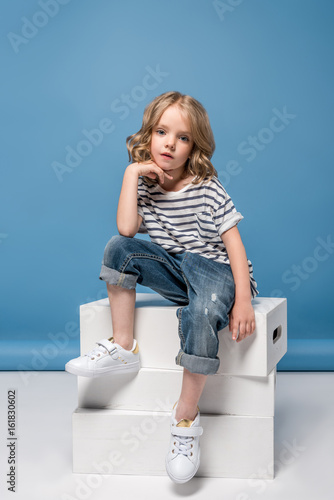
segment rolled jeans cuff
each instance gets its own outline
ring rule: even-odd
[[[100,274],[99,279],[104,281],[109,284],[119,286],[123,288],[130,289],[135,289],[138,277],[136,275],[130,274],[121,273],[114,269],[108,267],[103,264],[102,265]]]
[[[182,366],[192,373],[196,373],[206,375],[212,375],[218,372],[220,364],[219,358],[210,358],[187,354],[180,349],[178,354],[175,359],[177,365]]]

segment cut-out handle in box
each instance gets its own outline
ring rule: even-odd
[[[280,324],[278,327],[274,329],[273,334],[273,344],[274,344],[281,338],[282,332],[282,327]]]

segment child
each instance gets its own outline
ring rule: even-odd
[[[207,113],[201,104],[192,97],[176,92],[167,92],[157,97],[145,108],[141,130],[126,139],[131,163],[125,170],[117,211],[117,226],[120,235],[112,238],[105,247],[100,279],[106,281],[112,317],[113,338],[101,340],[93,351],[67,363],[66,370],[77,375],[91,376],[139,370],[139,349],[133,335],[136,282],[149,287],[164,297],[179,305],[177,312],[179,323],[180,350],[176,357],[176,364],[183,366],[182,392],[172,411],[170,447],[166,459],[166,471],[174,482],[183,483],[191,479],[198,469],[200,458],[199,437],[202,433],[198,403],[208,375],[216,373],[219,367],[218,348],[218,332],[229,324],[233,339],[238,342],[255,332],[255,317],[251,301],[258,293],[251,263],[247,258],[237,227],[238,222],[243,218],[219,181],[210,160],[214,151],[215,144]],[[151,242],[133,237],[137,232],[148,232]]]

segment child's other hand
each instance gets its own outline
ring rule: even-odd
[[[172,180],[174,178],[162,170],[157,164],[152,161],[146,161],[148,162],[132,163],[128,168],[135,170],[138,176],[144,176],[148,177],[152,179],[158,179],[162,185],[164,182],[166,177]]]
[[[232,340],[239,342],[253,333],[255,329],[255,316],[253,308],[251,303],[248,299],[244,301],[239,301],[235,303],[229,315],[229,329],[232,333]],[[239,337],[238,334],[238,329],[239,331]]]

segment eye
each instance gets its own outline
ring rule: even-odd
[[[182,142],[189,142],[189,138],[186,136],[181,136],[180,139]]]
[[[156,132],[158,135],[164,135],[165,134],[164,130],[160,129],[157,129]]]

